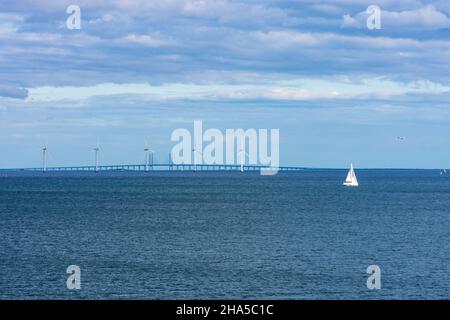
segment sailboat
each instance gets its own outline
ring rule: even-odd
[[[353,168],[353,164],[351,164],[351,166],[345,181],[344,181],[343,185],[345,186],[349,186],[356,187],[359,185],[358,182],[356,175]]]

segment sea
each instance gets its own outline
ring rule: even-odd
[[[438,170],[356,170],[360,186],[354,189],[342,186],[347,170],[308,170],[296,172],[282,172],[272,176],[262,176],[257,173],[245,172],[57,173],[0,172],[0,299],[312,299],[450,299],[450,175],[440,175]],[[79,266],[79,289],[68,289],[68,266]],[[368,287],[368,280],[373,275],[367,267],[378,266],[379,289]]]

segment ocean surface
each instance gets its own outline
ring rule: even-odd
[[[356,170],[361,187],[349,188],[341,186],[347,172],[343,170],[308,170],[295,173],[280,173],[275,176],[261,176],[256,173],[115,173],[41,174],[0,173],[0,299],[450,299],[450,176],[440,176],[437,170]],[[66,286],[68,265],[78,265],[81,270],[81,290],[69,290]],[[368,265],[378,265],[381,270],[381,290],[369,290],[366,285]]]

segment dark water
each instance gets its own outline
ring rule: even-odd
[[[276,299],[380,299],[439,299],[450,299],[450,176],[443,177],[436,171],[357,171],[361,187],[353,189],[340,186],[347,172],[337,170],[279,174],[271,177],[238,173],[186,174],[162,173],[147,176],[127,174],[105,175],[0,175],[0,298],[39,299],[96,298],[103,299],[193,299],[197,298]],[[81,290],[67,290],[66,285],[66,268],[73,263],[81,267]],[[366,268],[374,263],[381,268],[382,290],[368,290]]]

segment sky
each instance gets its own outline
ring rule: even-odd
[[[235,0],[60,0],[0,0],[0,168],[37,167],[41,165],[41,149],[45,144],[49,149],[48,165],[93,165],[94,147],[100,145],[100,164],[143,163],[145,146],[154,150],[156,161],[165,163],[174,144],[169,138],[176,128],[193,129],[193,120],[202,120],[204,128],[280,129],[280,165],[335,168],[348,166],[351,161],[358,168],[450,168],[450,2],[445,0],[337,0],[333,1]],[[81,11],[81,29],[67,29],[66,22],[70,15],[65,10],[71,5],[78,5]],[[375,5],[381,9],[381,29],[369,29],[367,7]]]

